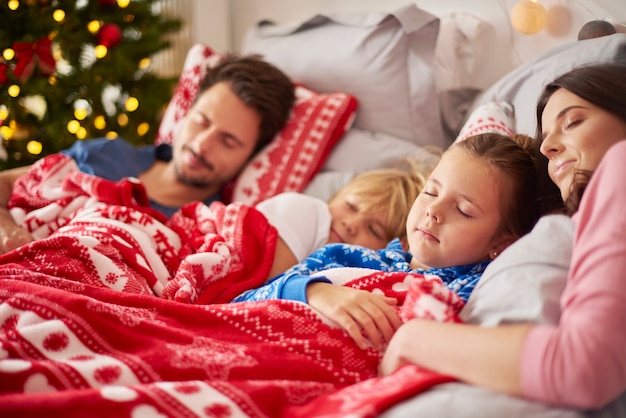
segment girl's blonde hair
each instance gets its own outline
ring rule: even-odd
[[[357,175],[336,193],[330,200],[338,199],[350,194],[358,195],[362,199],[360,209],[366,214],[384,213],[386,217],[386,237],[388,241],[398,237],[404,243],[406,239],[406,220],[414,201],[424,186],[430,167],[422,166],[412,159],[406,158],[401,160],[394,167],[371,170]]]

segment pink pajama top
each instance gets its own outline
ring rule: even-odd
[[[626,390],[626,144],[626,140],[615,144],[606,154],[588,186],[578,212],[574,215],[575,231],[571,266],[561,301],[562,314],[558,325],[537,325],[529,332],[523,346],[521,365],[521,375],[524,394],[527,398],[555,405],[585,409],[599,408],[613,400]]]

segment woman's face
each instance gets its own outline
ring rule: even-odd
[[[559,187],[563,200],[567,199],[574,176],[576,170],[595,171],[605,153],[612,145],[626,137],[626,123],[613,114],[583,99],[567,90],[561,88],[553,93],[548,101],[541,118],[543,140],[540,149],[542,154],[549,159],[548,169],[550,178]]]

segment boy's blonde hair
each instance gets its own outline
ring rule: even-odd
[[[357,175],[336,193],[330,200],[338,199],[350,194],[358,195],[362,200],[360,208],[365,214],[385,213],[386,217],[386,237],[389,242],[395,238],[400,238],[404,245],[406,241],[406,220],[414,201],[423,188],[429,171],[425,166],[423,167],[413,160],[406,158],[393,167],[371,170]]]

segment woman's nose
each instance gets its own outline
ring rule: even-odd
[[[540,150],[541,154],[542,154],[548,158],[560,152],[562,147],[559,141],[557,140],[555,135],[547,135],[542,141],[540,146]]]

